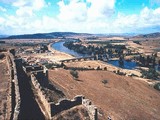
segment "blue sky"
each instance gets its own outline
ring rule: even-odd
[[[99,33],[145,33],[160,32],[160,0],[0,0],[0,34],[24,34],[33,33],[56,32],[58,31],[65,32],[71,31],[74,32]]]

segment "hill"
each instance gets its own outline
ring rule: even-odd
[[[156,32],[156,33],[145,34],[134,36],[134,38],[155,38],[160,37],[160,32]]]
[[[90,37],[92,36],[96,37],[95,36],[99,37],[103,36],[110,37],[124,37],[139,38],[155,38],[160,37],[160,32],[147,34],[136,35],[136,33],[129,33],[117,34],[119,33],[115,34],[95,34],[83,33],[67,32],[52,32],[50,33],[41,33],[31,34],[15,35],[8,36],[6,35],[0,35],[0,39],[50,39],[62,37],[67,37],[82,36],[86,36]]]
[[[3,37],[3,39],[51,39],[61,37],[65,37],[78,36],[87,35],[85,36],[90,35],[92,34],[85,33],[81,33],[67,32],[52,32],[50,33],[42,33],[30,34],[18,35],[14,35],[7,37]]]

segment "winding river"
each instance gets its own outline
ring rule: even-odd
[[[53,49],[54,47],[55,50],[59,50],[58,51],[66,53],[71,55],[75,57],[85,57],[88,55],[78,53],[73,50],[68,49],[68,48],[63,45],[65,43],[62,41],[58,42],[57,42],[51,45]]]

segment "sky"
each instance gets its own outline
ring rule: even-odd
[[[0,0],[0,34],[6,35],[27,34],[37,33],[60,32],[69,32],[90,33],[102,34],[117,33],[147,33],[160,32],[160,0]]]

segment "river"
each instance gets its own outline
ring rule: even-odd
[[[136,62],[130,61],[128,61],[124,60],[124,66],[123,66],[120,68],[129,69],[133,69],[137,67],[137,66]],[[111,60],[106,63],[108,63],[113,65],[117,67],[121,67],[120,66],[119,63],[119,61],[117,60]]]
[[[73,50],[68,49],[68,48],[63,45],[65,42],[60,41],[62,42],[57,42],[51,45],[52,49],[53,47],[54,49],[59,51],[62,52],[69,54],[75,57],[86,57],[87,55],[86,54],[82,54],[78,53]]]
[[[82,54],[78,53],[73,50],[71,50],[67,48],[63,45],[64,43],[64,41],[59,41],[61,42],[57,42],[53,44],[52,45],[53,48],[61,52],[63,52],[71,55],[77,57],[86,57],[87,55],[86,54]],[[128,69],[133,69],[137,67],[137,66],[136,62],[132,61],[128,61],[124,60],[124,66],[121,68]],[[117,67],[120,67],[119,64],[118,60],[113,60],[106,62],[110,64],[111,64]]]

